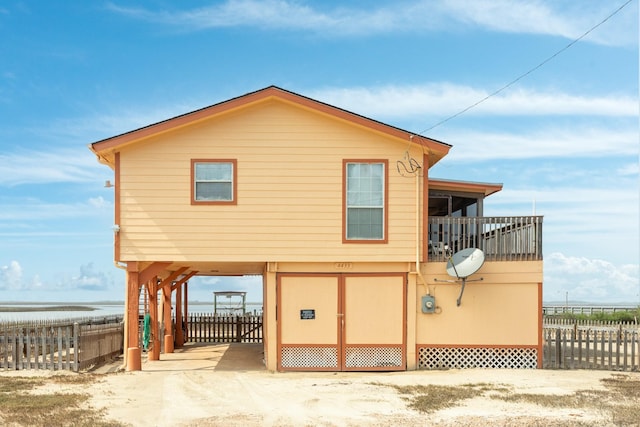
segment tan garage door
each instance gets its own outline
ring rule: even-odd
[[[296,275],[280,274],[278,278],[278,366],[280,370],[359,370],[406,370],[406,309],[405,274],[383,275]]]

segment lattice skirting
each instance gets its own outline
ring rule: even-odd
[[[377,369],[386,368],[404,368],[402,346],[394,347],[348,347],[346,349],[345,366],[347,369],[352,368],[379,368]]]
[[[418,352],[418,369],[477,368],[529,369],[536,369],[537,365],[538,353],[536,348],[466,348],[452,347],[448,348],[434,347],[419,347]]]
[[[338,369],[338,351],[337,347],[283,347],[281,350],[281,364],[282,368],[329,368]]]

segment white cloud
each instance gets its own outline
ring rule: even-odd
[[[262,301],[262,276],[248,275],[246,276],[196,276],[188,282],[190,291],[200,291],[199,294],[192,293],[193,295],[206,295],[213,302],[213,292],[222,291],[240,291],[247,292],[246,298],[247,302],[257,302]],[[201,298],[201,296],[197,296],[196,298]]]
[[[18,261],[12,260],[9,264],[0,267],[0,290],[11,291],[28,291],[40,289],[42,288],[42,284],[38,275],[35,275],[30,281],[25,279],[22,266]]]
[[[187,11],[153,11],[144,9],[123,7],[111,4],[107,7],[112,11],[140,19],[149,21],[188,27],[192,29],[219,28],[238,26],[254,26],[271,29],[277,28],[305,30],[335,29],[353,22],[355,15],[350,17],[347,10],[339,10],[331,14],[326,14],[294,2],[275,0],[258,1],[254,0],[241,0],[237,1],[227,1],[221,4]],[[351,9],[351,12],[362,17],[362,13]]]
[[[371,117],[398,118],[432,116],[444,118],[453,115],[487,97],[493,91],[445,82],[420,85],[389,85],[376,87],[344,88],[327,88],[308,92],[308,96],[339,107]],[[516,89],[512,88],[493,97],[466,112],[466,115],[542,116],[547,115],[587,115],[636,117],[638,113],[638,103],[635,97],[618,94],[603,96],[594,96],[574,95],[558,91],[541,91],[530,89]]]
[[[20,289],[22,286],[22,268],[18,261],[12,260],[9,264],[4,266],[0,267],[0,289],[5,290],[11,290]]]
[[[633,304],[640,303],[640,266],[636,264],[617,265],[604,260],[570,256],[560,253],[552,253],[544,259],[544,301],[552,301],[565,300],[568,294],[569,301],[578,301],[595,303],[620,302]]]
[[[204,105],[191,102],[178,102],[172,101],[159,107],[155,104],[141,105],[137,108],[129,105],[112,107],[107,105],[101,113],[88,114],[84,117],[76,117],[72,119],[58,120],[53,122],[43,129],[34,129],[32,132],[55,137],[66,140],[70,138],[83,141],[89,144],[97,141],[103,138],[107,138],[133,130],[202,108]],[[84,150],[92,156],[87,146],[73,148],[76,152]],[[93,157],[94,163],[98,162]],[[206,105],[212,104],[209,101]]]
[[[610,4],[602,5],[597,2],[580,2],[579,7],[569,2],[564,4],[559,2],[498,0],[481,2],[465,0],[424,0],[396,2],[381,6],[358,9],[343,6],[321,11],[320,6],[310,5],[306,2],[281,0],[228,0],[222,3],[185,11],[153,10],[120,6],[111,3],[106,7],[111,11],[134,18],[178,27],[188,30],[196,30],[242,26],[273,30],[306,31],[330,37],[350,35],[371,35],[393,32],[423,32],[433,30],[459,31],[473,27],[497,32],[542,34],[574,39],[580,36],[615,10]],[[603,25],[586,40],[606,44],[628,44],[637,42],[633,30],[633,7],[628,7],[615,17],[619,25]]]
[[[541,158],[556,158],[563,157],[575,159],[580,158],[623,156],[638,156],[638,130],[631,127],[597,128],[585,125],[571,128],[544,128],[526,132],[522,131],[518,133],[470,131],[461,131],[445,132],[439,135],[439,138],[454,146],[445,160],[449,162],[475,162],[487,160]]]
[[[0,220],[6,222],[13,221],[22,222],[22,221],[47,220],[86,217],[95,217],[97,212],[104,214],[111,214],[112,210],[112,204],[99,197],[82,203],[49,203],[34,199],[21,200],[17,203],[13,204],[9,203],[3,203],[3,208],[0,212]]]
[[[488,215],[513,215],[513,205],[530,206],[535,201],[537,214],[545,216],[551,222],[563,228],[566,233],[575,232],[582,229],[589,230],[587,237],[592,239],[600,233],[626,233],[629,238],[638,238],[633,233],[639,229],[638,192],[628,188],[597,188],[565,185],[554,187],[539,187],[534,189],[512,188],[507,188],[489,198],[485,203],[489,210]],[[615,240],[612,235],[610,240]]]
[[[622,4],[614,4],[610,2],[598,2],[582,1],[578,3],[574,2],[550,1],[524,1],[502,0],[483,1],[465,0],[445,0],[447,14],[455,16],[462,22],[471,23],[486,29],[499,32],[541,34],[563,37],[567,39],[575,39],[581,36],[588,30],[598,24],[615,11]],[[617,21],[618,25],[605,23],[585,39],[606,45],[634,43],[633,28],[634,5],[623,9],[610,19]],[[626,30],[617,27],[623,23],[628,23]]]
[[[45,184],[66,182],[73,183],[95,181],[98,170],[105,167],[100,166],[88,149],[83,151],[67,149],[48,151],[24,151],[5,154],[0,154],[0,186],[10,186],[39,183]]]
[[[102,197],[103,196],[99,196],[94,198],[89,198],[88,202],[90,206],[94,207],[95,208],[102,209],[106,208],[110,209],[113,204]]]
[[[97,270],[92,262],[80,266],[79,270],[79,274],[61,273],[54,279],[43,281],[39,274],[35,274],[31,280],[26,279],[22,267],[19,262],[14,260],[7,265],[0,267],[0,290],[15,291],[71,291],[75,290],[90,291],[101,291],[109,289],[113,287],[114,281],[110,274]]]
[[[639,198],[638,189],[628,188],[623,185],[609,188],[598,188],[590,186],[573,186],[564,185],[553,187],[541,187],[533,189],[513,188],[509,187],[485,200],[485,216],[501,216],[526,215],[533,213],[534,200],[536,215],[543,215],[543,250],[545,254],[561,251],[581,254],[587,258],[602,259],[614,259],[621,263],[636,263],[640,256],[639,249],[640,225]]]
[[[623,166],[619,168],[616,170],[616,174],[622,176],[631,176],[640,174],[640,163],[636,162],[635,163],[631,163]]]
[[[60,288],[67,288],[94,291],[100,291],[109,289],[114,286],[113,278],[101,271],[97,271],[93,263],[91,262],[80,266],[80,274],[69,277],[64,277],[61,281],[60,278],[56,286]]]

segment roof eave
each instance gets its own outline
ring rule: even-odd
[[[272,86],[206,107],[134,130],[95,142],[90,145],[90,149],[98,156],[99,162],[102,157],[108,165],[112,166],[112,162],[105,157],[105,153],[117,151],[126,145],[133,143],[201,121],[217,115],[225,113],[256,103],[276,98],[373,130],[420,146],[429,153],[429,167],[433,166],[449,152],[451,145],[404,130],[316,100],[273,86]]]
[[[503,187],[503,183],[491,183],[467,181],[463,181],[440,179],[429,177],[429,188],[440,189],[454,191],[463,191],[468,192],[483,193],[485,197],[501,191]]]

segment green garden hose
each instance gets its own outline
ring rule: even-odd
[[[143,348],[146,352],[147,351],[149,347],[150,338],[151,334],[151,318],[149,313],[148,313],[144,315],[143,328]]]

